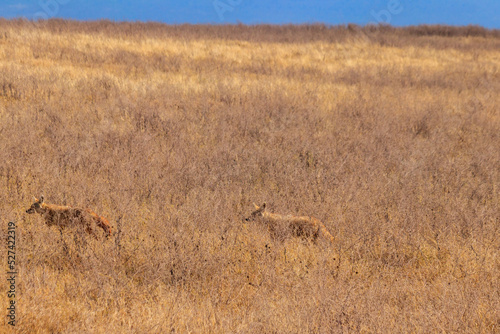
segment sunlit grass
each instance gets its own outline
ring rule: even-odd
[[[25,333],[78,332],[112,333],[199,332],[294,333],[367,332],[498,332],[500,161],[499,67],[498,32],[475,28],[423,27],[400,29],[387,28],[261,27],[172,27],[153,25],[52,21],[37,28],[18,21],[0,21],[0,212],[0,218],[18,222],[19,293],[18,330]],[[102,242],[91,239],[81,248],[70,229],[61,237],[56,229],[44,226],[40,217],[23,213],[42,192],[49,203],[87,207],[109,219],[121,233],[117,239]],[[335,238],[335,245],[292,238],[277,242],[262,225],[243,222],[256,204],[266,201],[272,212],[317,217]]]

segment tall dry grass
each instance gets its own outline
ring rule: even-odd
[[[500,191],[500,32],[474,27],[349,27],[305,26],[168,26],[156,24],[96,22],[86,23],[56,20],[38,23],[0,20],[0,214],[4,238],[9,220],[18,222],[17,256],[19,267],[17,329],[20,333],[134,333],[205,332],[223,333],[438,332],[491,333],[500,331],[499,261]],[[82,248],[69,230],[61,238],[57,229],[44,226],[40,217],[23,213],[42,192],[49,203],[87,207],[110,219],[120,231],[118,240],[98,242],[90,238]],[[270,211],[318,217],[337,240],[334,246],[295,239],[276,242],[261,225],[241,223],[256,203],[267,202]]]

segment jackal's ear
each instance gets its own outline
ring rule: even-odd
[[[34,196],[32,196],[34,201],[37,202],[38,202],[38,199]]]
[[[264,202],[260,208],[263,212],[264,211],[266,207],[266,202]]]
[[[44,197],[45,196],[41,195],[39,201],[39,203],[43,203],[44,199]]]
[[[253,204],[256,210],[259,210],[260,209],[259,206],[257,206],[254,202]]]

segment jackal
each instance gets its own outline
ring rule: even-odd
[[[78,228],[82,228],[91,235],[97,238],[97,235],[95,230],[95,226],[101,227],[104,231],[107,238],[111,235],[111,226],[107,220],[103,217],[99,216],[91,210],[75,208],[68,206],[61,206],[44,203],[44,198],[42,194],[39,200],[34,197],[35,201],[27,211],[25,212],[29,214],[38,213],[44,218],[46,225],[51,226],[58,226],[61,233],[64,228],[73,226]]]
[[[313,217],[303,216],[281,215],[265,211],[266,203],[261,206],[254,205],[256,210],[244,221],[259,221],[267,226],[273,238],[282,239],[290,235],[297,237],[301,237],[316,242],[317,238],[321,235],[333,244],[334,239],[321,221]]]

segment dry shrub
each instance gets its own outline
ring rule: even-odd
[[[499,32],[475,27],[412,27],[408,28],[339,26],[172,26],[138,23],[50,21],[37,24],[0,19],[0,218],[18,222],[18,330],[23,333],[78,332],[202,332],[279,333],[382,332],[494,332],[499,330],[499,197],[500,175],[499,56]],[[89,239],[83,244],[70,231],[60,237],[57,230],[43,225],[40,217],[24,215],[32,196],[43,193],[49,203],[90,208],[118,226],[118,240],[101,242]],[[318,217],[337,240],[335,245],[308,243],[296,238],[276,242],[263,227],[241,222],[252,210],[251,203],[265,201],[273,212]]]

